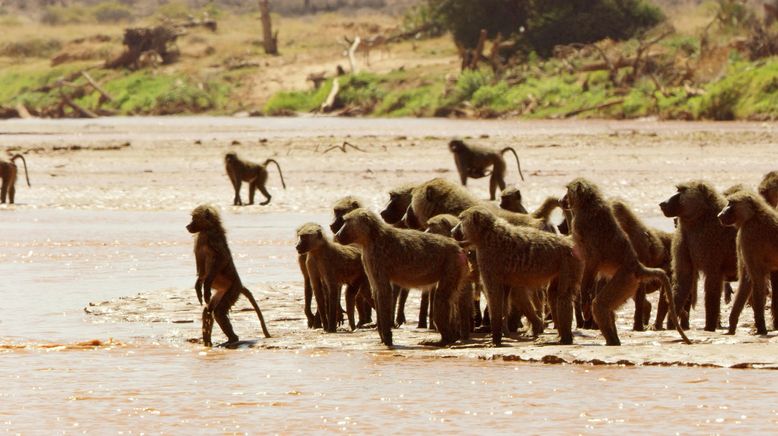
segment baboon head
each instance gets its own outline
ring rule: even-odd
[[[750,191],[751,189],[745,185],[741,183],[740,183],[733,185],[728,188],[722,192],[723,196],[727,197],[735,193],[742,191]]]
[[[503,209],[516,212],[521,210],[525,210],[522,201],[522,196],[521,192],[518,188],[514,186],[510,186],[501,192],[501,198],[500,207]]]
[[[774,208],[778,207],[778,171],[772,171],[765,175],[758,188],[759,193],[767,202],[770,206]]]
[[[349,212],[359,208],[363,207],[360,201],[356,198],[352,196],[347,196],[337,201],[333,207],[334,215],[334,219],[330,226],[330,228],[333,233],[337,233],[343,225],[343,216]]]
[[[413,205],[409,205],[407,208],[402,220],[405,226],[410,229],[421,229],[422,226],[413,209]]]
[[[234,152],[229,152],[225,154],[224,159],[226,164],[230,164],[238,160],[238,155]]]
[[[744,223],[753,217],[756,212],[760,198],[752,192],[746,191],[740,191],[727,197],[728,202],[726,206],[718,215],[719,220],[723,225],[739,227]]]
[[[296,232],[298,239],[295,248],[300,255],[311,251],[323,244],[324,242],[323,228],[319,225],[315,223],[306,223],[299,227]]]
[[[484,231],[493,227],[497,218],[489,209],[483,206],[474,206],[460,213],[458,218],[460,222],[453,228],[451,233],[452,237],[461,243],[460,245],[465,246],[471,245],[477,243]]]
[[[221,229],[222,227],[221,221],[218,210],[214,207],[210,205],[199,205],[191,212],[192,220],[186,227],[190,233],[196,233],[213,229]]]
[[[344,245],[351,244],[363,245],[373,237],[376,231],[382,224],[378,216],[366,209],[359,208],[344,215],[343,220],[343,224],[339,231],[335,234],[334,240],[339,243]]]
[[[595,202],[601,199],[603,197],[598,188],[594,183],[582,178],[577,178],[566,185],[567,192],[560,200],[560,207],[566,210],[575,210],[580,208],[587,204]]]
[[[400,187],[392,190],[389,193],[390,198],[388,203],[380,213],[381,217],[389,224],[395,224],[401,221],[411,202],[413,185],[404,185]]]
[[[699,216],[707,209],[716,204],[717,200],[719,196],[711,185],[703,181],[693,181],[677,185],[677,192],[659,205],[663,213],[667,217],[677,217],[687,219],[693,219]]]
[[[442,214],[431,218],[428,220],[425,232],[450,237],[453,229],[459,222],[458,218],[449,214]]]
[[[454,153],[458,153],[467,149],[467,146],[462,140],[456,139],[449,141],[449,150]]]

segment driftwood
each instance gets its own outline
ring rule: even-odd
[[[356,36],[350,46],[347,52],[350,64],[351,69],[351,73],[353,74],[357,73],[357,65],[355,57],[355,53],[359,46],[361,42],[361,38],[358,36]]]
[[[329,151],[336,150],[336,149],[342,151],[343,153],[347,153],[347,148],[345,147],[350,147],[358,151],[365,153],[366,151],[346,141],[344,141],[342,145],[338,146],[339,145],[332,146],[323,151],[322,154],[325,154],[329,152]]]
[[[81,74],[87,81],[101,96],[100,101],[114,101],[113,97],[100,87],[94,80],[86,71],[82,71]]]
[[[623,103],[625,99],[619,99],[608,102],[595,106],[579,109],[567,113],[562,117],[567,118],[572,117],[590,111],[603,109]]]
[[[320,106],[320,112],[325,112],[323,113],[333,111],[337,96],[340,90],[340,85],[339,81],[336,77],[332,83],[332,88],[327,98],[324,103]]]

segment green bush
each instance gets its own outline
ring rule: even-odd
[[[111,2],[104,2],[97,5],[92,9],[92,13],[98,23],[114,23],[127,21],[131,20],[133,16],[132,11],[128,6]]]
[[[284,91],[274,94],[265,105],[264,112],[269,115],[282,115],[291,112],[310,112],[320,107],[327,97],[332,87],[332,82],[328,81],[317,90],[303,91]]]

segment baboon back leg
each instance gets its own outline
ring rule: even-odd
[[[335,282],[329,282],[326,287],[325,293],[327,312],[327,331],[333,333],[337,331],[338,320],[340,319],[341,311],[340,299],[341,285]]]
[[[497,171],[495,167],[490,178],[490,187],[489,185],[490,199],[492,201],[496,199],[496,192],[498,185],[498,180],[499,176]]]
[[[417,328],[427,328],[428,325],[427,322],[429,303],[430,291],[422,291],[421,298],[419,314],[419,318]]]
[[[765,308],[767,292],[766,284],[765,280],[766,280],[767,273],[757,272],[752,280],[752,306],[754,313],[755,333],[758,335],[766,335],[767,333],[765,318]]]
[[[348,284],[346,290],[346,309],[349,325],[349,326],[352,331],[356,329],[355,315],[356,303],[358,288],[352,284]]]
[[[397,296],[395,323],[395,327],[398,328],[402,325],[406,323],[406,319],[404,311],[406,302],[409,294],[409,290],[405,288],[398,288],[397,291],[398,296]]]
[[[634,305],[635,307],[633,323],[633,331],[645,331],[644,322],[644,305],[648,303],[646,299],[645,292],[645,286],[641,283],[638,288],[634,297]]]
[[[11,185],[9,188],[9,204],[14,204],[15,202],[15,184],[11,184]]]
[[[689,329],[689,311],[685,309],[691,301],[693,288],[697,286],[698,272],[693,266],[687,255],[684,254],[679,256],[674,256],[674,272],[676,285],[675,300],[675,307],[679,310],[678,317],[684,329]],[[668,329],[674,329],[673,321],[668,317]]]
[[[729,323],[728,334],[733,335],[736,333],[739,317],[744,307],[752,292],[752,285],[749,276],[742,271],[739,272],[740,280],[729,317]]]
[[[393,346],[392,333],[392,320],[393,296],[392,287],[388,280],[371,280],[371,285],[373,285],[374,299],[377,318],[377,327],[383,343],[387,346]]]
[[[713,332],[718,328],[720,315],[720,309],[723,290],[723,277],[719,274],[706,274],[705,279],[705,325],[704,330]]]
[[[257,186],[256,182],[257,181],[253,180],[249,183],[249,188],[248,186],[249,192],[249,200],[248,204],[253,206],[254,202],[255,193]]]
[[[6,203],[8,184],[4,179],[1,187],[0,188],[0,203]]]
[[[317,313],[319,316],[322,328],[326,329],[328,325],[328,317],[327,306],[323,285],[319,276],[312,274],[310,278],[313,290],[314,297],[317,305]]]
[[[266,188],[263,184],[258,184],[258,188],[263,195],[263,196],[267,199],[259,204],[261,205],[266,205],[270,203],[272,197],[269,193]]]
[[[606,340],[606,345],[616,346],[620,344],[615,322],[615,310],[627,301],[630,297],[634,295],[639,284],[637,279],[634,274],[621,268],[613,276],[598,293],[593,302],[592,312],[593,316]]]
[[[313,296],[313,292],[311,284],[309,277],[305,273],[304,278],[304,312],[306,316],[307,320],[308,328],[314,328],[315,321],[315,317],[313,313],[311,308],[311,304]],[[301,268],[306,268],[305,264],[301,264]]]
[[[481,289],[480,280],[474,283],[474,290],[473,301],[474,299],[473,308],[473,317],[474,327],[481,326],[483,321],[480,304]]]
[[[202,329],[203,345],[208,347],[212,347],[212,343],[211,336],[212,338],[213,319],[213,315],[210,309],[206,306],[203,310],[202,315]]]
[[[555,289],[553,293],[551,289],[549,291],[549,296],[553,310],[554,316],[554,323],[560,337],[560,343],[564,345],[569,345],[573,343],[572,327],[573,309],[572,296],[565,290]]]
[[[778,272],[772,272],[770,276],[771,286],[772,290],[771,301],[771,313],[773,328],[774,330],[778,330]]]
[[[462,285],[453,280],[445,278],[438,283],[432,294],[432,315],[436,329],[441,334],[441,344],[446,345],[454,343],[459,337],[459,331],[456,325],[458,318],[453,318],[452,305],[456,305],[461,297],[461,289],[457,289]]]
[[[240,191],[242,183],[242,182],[239,177],[234,177],[230,176],[231,180],[235,192],[233,205],[237,206],[242,205],[242,201],[240,197]]]
[[[544,323],[539,315],[530,295],[535,290],[524,288],[514,288],[513,290],[516,294],[516,296],[519,307],[524,314],[526,316],[532,327],[532,333],[533,337],[536,337],[543,333],[544,327]]]
[[[508,287],[494,280],[490,277],[484,277],[484,286],[486,290],[488,307],[490,319],[490,324],[492,335],[492,344],[500,347],[502,339],[503,315],[503,311],[505,296],[509,291]]]
[[[669,308],[669,304],[665,297],[660,294],[657,305],[657,309],[656,316],[654,324],[654,330],[662,330],[663,328],[664,321],[667,315]]]

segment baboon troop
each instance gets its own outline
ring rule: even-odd
[[[23,163],[25,172],[25,176],[28,187],[30,186],[29,176],[28,175],[26,161],[23,155],[19,154],[16,154],[7,161],[0,159],[0,179],[2,179],[2,184],[0,187],[0,203],[6,203],[7,198],[9,204],[15,204],[15,185],[17,178],[17,166],[14,160],[21,159]]]
[[[467,144],[461,140],[456,139],[449,142],[449,150],[453,153],[456,167],[460,177],[461,184],[465,186],[468,178],[472,178],[476,179],[490,176],[490,182],[489,186],[490,194],[490,200],[495,200],[496,191],[499,186],[500,192],[506,188],[505,175],[507,167],[503,154],[510,150],[515,156],[521,180],[524,180],[520,162],[518,155],[512,147],[506,147],[498,151],[486,147]]]
[[[235,191],[233,205],[238,206],[243,205],[240,195],[241,184],[246,181],[249,185],[249,200],[248,205],[254,205],[254,200],[255,192],[258,188],[266,200],[259,205],[268,205],[272,197],[266,189],[266,185],[268,178],[267,166],[271,163],[275,164],[280,176],[283,188],[286,188],[280,166],[274,159],[268,159],[262,164],[252,162],[240,159],[235,152],[229,152],[225,154],[224,160],[227,173]]]
[[[265,338],[270,337],[261,311],[251,292],[243,285],[235,267],[231,253],[226,240],[226,233],[217,210],[213,206],[201,205],[192,210],[192,221],[185,227],[189,232],[196,235],[194,249],[196,261],[197,279],[194,286],[198,300],[201,305],[205,302],[202,317],[202,329],[203,345],[211,347],[211,336],[214,318],[227,338],[227,345],[236,344],[239,340],[233,329],[229,317],[229,311],[242,294],[250,301],[259,319]],[[216,291],[212,297],[212,290]]]

